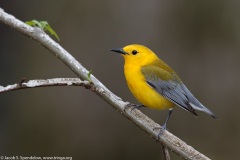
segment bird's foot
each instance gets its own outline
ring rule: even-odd
[[[167,128],[166,129],[167,123],[171,115],[173,110],[171,108],[169,111],[165,122],[160,129],[160,130],[158,134],[157,140],[159,140],[160,137]],[[154,129],[156,129],[155,127]]]
[[[124,110],[124,112],[127,108],[132,107],[134,107],[129,111],[133,111],[134,109],[138,109],[142,107],[146,107],[144,105],[140,105],[128,103],[125,107]]]
[[[165,123],[162,127],[159,127],[153,128],[153,131],[157,130],[161,129],[160,130],[157,137],[157,141],[158,141],[165,130],[167,130]]]

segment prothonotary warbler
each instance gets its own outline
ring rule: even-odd
[[[172,68],[168,66],[165,62],[158,58],[156,54],[148,48],[144,46],[136,44],[132,44],[124,47],[125,48],[114,49],[110,50],[119,53],[123,56],[125,61],[124,68],[124,73],[128,86],[132,93],[135,97],[142,105],[136,105],[135,108],[139,108],[142,106],[149,107],[149,108],[162,110],[163,109],[169,109],[169,112],[167,118],[160,131],[158,136],[161,136],[166,127],[167,122],[172,112],[172,110],[175,105],[180,107],[188,111],[197,116],[195,110],[199,110],[208,114],[214,118],[216,118],[215,114],[200,103],[187,88]]]

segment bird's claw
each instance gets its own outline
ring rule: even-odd
[[[127,108],[132,107],[134,107],[129,111],[131,112],[135,109],[140,109],[138,108],[144,107],[144,105],[140,105],[128,103],[125,107],[124,110],[124,112]]]
[[[128,102],[124,108],[124,112],[127,110],[125,109],[129,109],[128,108],[133,106],[133,104],[129,103]]]
[[[165,130],[167,130],[166,125],[161,126],[163,127],[159,127],[153,128],[153,131],[157,130],[161,129],[160,130],[157,137],[157,141],[158,141]]]

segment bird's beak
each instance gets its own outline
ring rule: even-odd
[[[124,55],[129,53],[126,52],[121,48],[117,49],[113,49],[109,50],[112,51],[122,54],[124,54]]]

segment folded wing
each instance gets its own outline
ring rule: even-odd
[[[215,116],[213,112],[212,112],[200,103],[185,86],[175,72],[170,72],[163,69],[159,67],[152,65],[149,65],[142,67],[142,72],[146,80],[146,82],[160,94],[167,99],[175,104],[197,116],[197,115],[194,109],[202,111],[210,115],[215,118]]]

